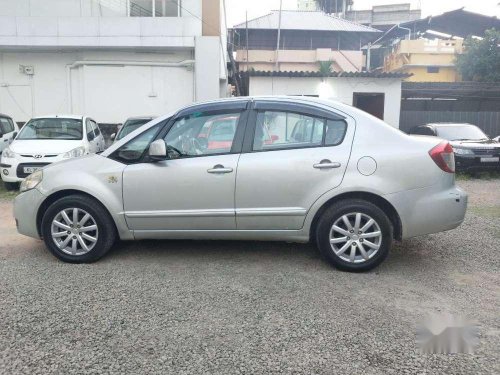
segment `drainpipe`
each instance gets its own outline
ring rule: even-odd
[[[73,111],[72,93],[71,78],[71,69],[86,65],[91,66],[136,66],[159,67],[194,67],[195,63],[195,60],[185,60],[177,62],[158,62],[136,61],[103,61],[83,60],[81,61],[75,61],[74,63],[66,65],[67,85],[67,90],[69,109],[70,113],[74,112]],[[193,81],[194,83],[195,76],[194,69],[193,72]],[[193,87],[193,95],[195,95],[195,87]]]

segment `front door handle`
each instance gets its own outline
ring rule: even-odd
[[[208,173],[217,174],[222,174],[234,172],[232,168],[227,168],[220,164],[216,164],[213,168],[207,170]]]
[[[320,161],[322,162],[313,165],[314,168],[319,169],[327,169],[338,168],[342,165],[340,163],[336,162],[331,162],[330,160],[326,159],[322,160]]]

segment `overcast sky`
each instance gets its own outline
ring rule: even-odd
[[[375,5],[401,3],[411,3],[413,8],[422,8],[422,16],[437,15],[444,12],[464,7],[468,10],[492,16],[495,15],[500,18],[500,0],[354,0],[354,9],[368,9]],[[248,18],[250,19],[267,14],[271,10],[279,9],[279,0],[225,0],[226,4],[228,28],[234,25],[245,21],[245,14],[248,10]],[[283,9],[296,9],[297,0],[283,0]]]

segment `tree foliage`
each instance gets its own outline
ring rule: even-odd
[[[491,82],[500,82],[500,31],[494,29],[490,29],[485,32],[484,38],[480,40],[470,37],[465,40],[464,45],[464,53],[457,56],[456,61],[456,65],[458,70],[462,76],[463,80],[468,81]]]
[[[329,76],[332,71],[333,60],[329,60],[327,61],[319,61],[318,63],[319,67],[319,71],[321,74],[321,75],[325,77]]]

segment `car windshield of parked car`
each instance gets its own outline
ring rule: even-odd
[[[450,141],[463,140],[477,140],[488,139],[488,137],[482,130],[477,127],[473,125],[458,125],[456,126],[445,126],[437,128],[437,136],[445,139]]]
[[[83,137],[83,131],[82,120],[77,119],[59,118],[42,118],[40,119],[34,119],[29,121],[23,128],[18,135],[17,140],[39,140],[43,139],[60,140],[81,140]]]
[[[123,138],[151,120],[152,119],[136,119],[134,120],[127,120],[121,129],[116,138],[116,140],[119,140]]]

